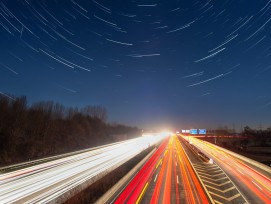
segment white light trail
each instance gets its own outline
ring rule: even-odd
[[[149,147],[161,141],[166,136],[162,134],[154,136],[141,137],[98,148],[91,151],[88,151],[69,156],[59,159],[47,162],[8,173],[0,175],[0,197],[1,203],[21,202],[32,203],[46,203],[52,201],[56,198],[76,187],[88,180],[93,180],[101,174],[105,172],[110,172]]]

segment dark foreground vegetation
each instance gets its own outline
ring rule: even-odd
[[[65,107],[59,103],[55,103],[51,101],[47,102],[38,102],[28,106],[26,96],[9,98],[0,95],[0,166],[3,166],[46,157],[70,152],[78,150],[97,146],[119,141],[119,140],[128,139],[140,135],[140,129],[121,125],[114,125],[106,123],[107,112],[105,108],[100,106],[94,106],[90,105],[83,108]]]

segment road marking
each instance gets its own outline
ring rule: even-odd
[[[218,179],[214,179],[201,175],[199,176],[202,178],[203,178],[211,180],[215,182],[216,181],[227,179],[229,179],[227,177],[223,177]]]
[[[222,196],[212,192],[208,192],[211,194],[223,199],[227,201],[230,201],[240,196],[240,194],[239,193],[229,198],[226,198]]]
[[[158,175],[159,174],[156,174],[154,181],[155,183]]]
[[[194,167],[197,169],[204,169],[205,172],[206,170],[209,171],[215,169],[220,169],[220,168],[216,166],[210,167],[206,167],[206,165],[198,165],[194,164]]]
[[[212,171],[215,172],[220,172],[222,170],[218,169],[220,170]]]
[[[222,172],[218,174],[212,175],[200,172],[198,173],[201,174],[212,177],[216,177],[220,175],[224,175],[224,172]]]
[[[208,183],[210,183],[216,186],[220,186],[220,187],[226,184],[231,183],[231,181],[227,181],[227,182],[221,184],[217,184],[203,179],[201,180]]]
[[[199,170],[199,173],[204,173],[205,172],[206,173],[207,172],[209,176],[211,170],[206,171],[206,170],[195,168],[198,172]],[[211,171],[214,172],[221,172],[221,170],[217,170],[215,171]]]
[[[194,169],[197,173],[197,175],[203,186],[205,186],[206,193],[207,193],[209,197],[212,204],[216,204],[229,203],[225,201],[230,201],[236,199],[236,202],[240,203],[244,203],[248,204],[247,200],[246,199],[225,172],[220,166],[214,163],[215,164],[210,164],[204,163],[204,165],[202,161],[202,164],[193,164]],[[210,153],[209,149],[204,150]],[[211,153],[215,155],[217,154],[213,152],[212,152]],[[228,197],[231,196],[233,197]]]
[[[145,191],[149,184],[148,182],[147,182],[144,187],[136,202],[136,204],[138,204],[140,201]]]
[[[162,159],[160,159],[156,166],[156,170],[161,162],[162,164]]]
[[[199,175],[196,169],[196,168],[193,163],[192,163],[185,150],[184,151],[184,152],[187,158],[193,169],[196,174],[196,175],[205,191],[211,203],[211,204],[215,204],[212,197],[211,196],[205,186],[202,180],[201,180]],[[180,142],[180,146],[183,148],[182,144]],[[203,165],[201,166],[205,166],[207,165]],[[179,157],[180,159],[180,156]]]
[[[208,170],[208,171],[212,169],[218,169],[220,168],[211,164],[208,164],[211,166],[206,166],[206,164],[204,165],[197,164],[193,164],[194,167],[197,168],[203,168],[204,170]]]
[[[229,201],[233,200],[237,198],[239,199],[240,197],[245,201],[247,201],[239,190],[227,175],[219,166],[217,166],[220,171],[216,169],[212,168],[212,169],[205,168],[205,172],[203,173],[201,169],[199,170],[196,166],[195,170],[198,171],[198,174],[208,191],[214,203],[219,204],[220,204],[221,200],[219,199],[225,199],[223,200]],[[232,191],[237,190],[236,195],[233,196],[228,198],[227,197],[226,193],[230,191],[231,191],[232,189]],[[226,189],[224,188],[228,187],[224,185],[229,185],[231,182],[232,186]],[[211,174],[215,172],[223,172],[218,174],[213,175]],[[219,175],[224,175],[221,177],[215,177]],[[226,181],[223,183],[219,183],[224,180]],[[217,199],[213,199],[217,197],[220,197]],[[224,189],[224,190],[220,190],[220,189]],[[248,202],[244,202],[247,203],[249,203]]]
[[[218,204],[224,204],[216,200],[213,201]]]
[[[237,189],[233,186],[225,190],[221,190],[208,185],[204,185],[208,188],[210,188],[218,191],[224,193],[234,189]]]
[[[208,172],[204,169],[200,169],[202,168],[195,167],[196,170],[202,172]]]

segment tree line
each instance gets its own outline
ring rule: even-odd
[[[247,145],[250,143],[250,145],[257,146],[270,146],[271,148],[271,127],[269,127],[265,129],[255,129],[248,127],[250,126],[245,126],[243,132],[242,130],[242,135],[247,137],[249,138],[245,140],[241,143],[246,146]]]
[[[44,101],[35,103],[28,105],[27,100],[25,96],[13,97],[0,96],[0,166],[2,166],[42,158],[74,151],[97,146],[118,141],[117,137],[113,137],[113,135],[120,134],[127,135],[127,139],[140,135],[140,130],[135,127],[130,127],[122,125],[113,125],[106,122],[107,114],[106,108],[101,106],[91,105],[82,108],[72,107],[66,107],[61,104],[50,101]]]

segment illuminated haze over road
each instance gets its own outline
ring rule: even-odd
[[[270,89],[271,61],[271,2],[267,0],[252,1],[234,0],[220,1],[216,0],[156,1],[106,0],[35,1],[27,0],[23,1],[5,0],[0,2],[0,54],[0,94],[26,95],[30,103],[42,100],[53,100],[68,106],[83,106],[89,104],[96,104],[104,106],[108,109],[109,120],[142,127],[166,127],[170,124],[176,127],[181,124],[187,128],[196,127],[214,127],[234,124],[237,130],[242,124],[257,127],[270,125],[271,101]]]

